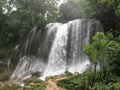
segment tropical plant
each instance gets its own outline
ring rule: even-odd
[[[93,69],[94,69],[93,72],[93,77],[91,85],[92,83],[92,86],[95,80],[96,76],[97,65],[98,66],[100,66],[100,68],[103,73],[103,75],[106,70],[107,64],[107,59],[106,61],[107,57],[107,46],[110,41],[108,37],[102,32],[97,32],[93,38],[93,42],[89,45],[86,45],[84,49],[84,50],[88,56],[90,61],[92,62],[90,63],[94,66]]]

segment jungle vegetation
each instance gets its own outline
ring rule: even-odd
[[[93,38],[93,42],[89,45],[85,46],[84,49],[85,52],[88,56],[94,67],[94,71],[87,72],[79,76],[75,76],[62,81],[58,83],[61,86],[69,90],[72,88],[71,90],[120,90],[120,72],[119,74],[120,68],[120,0],[67,0],[58,7],[58,4],[59,0],[0,0],[0,73],[6,72],[8,70],[7,66],[9,57],[11,60],[11,73],[13,69],[14,71],[15,66],[18,62],[17,56],[18,58],[19,51],[29,32],[32,28],[37,27],[37,30],[41,30],[41,32],[45,30],[44,29],[45,25],[51,22],[64,22],[62,23],[75,19],[84,19],[82,18],[91,19],[95,19],[99,20],[102,24],[104,29],[104,33],[102,33],[98,32]],[[97,72],[96,68],[98,64],[100,65],[101,69]],[[16,46],[19,46],[16,51]],[[104,63],[107,62],[107,64]]]

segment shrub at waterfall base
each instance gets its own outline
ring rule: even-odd
[[[107,64],[107,59],[106,61],[107,57],[107,45],[109,44],[110,40],[107,36],[105,36],[103,32],[97,32],[95,36],[93,37],[93,41],[90,45],[86,45],[84,49],[84,50],[88,56],[90,61],[91,61],[91,65],[95,66],[92,68],[94,69],[93,72],[93,77],[91,85],[93,85],[94,82],[96,77],[96,70],[98,65],[99,65],[103,75],[104,73],[105,75]]]
[[[45,90],[46,86],[46,83],[44,82],[40,82],[42,83],[30,83],[26,86],[25,86],[23,90]]]
[[[91,88],[91,85],[90,87],[91,79],[91,74],[92,76],[91,72],[88,72],[84,73],[78,76],[74,76],[70,77],[65,80],[59,81],[58,84],[59,86],[65,88],[67,90],[120,90],[120,77],[117,76],[112,74],[107,74],[106,77],[100,78],[99,75],[100,72],[97,72],[96,75],[96,80]]]
[[[26,86],[22,89],[25,90],[45,90],[46,86],[46,82],[43,81],[39,79],[38,78],[37,76],[33,76],[23,81],[25,85]]]

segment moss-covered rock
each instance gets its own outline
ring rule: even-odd
[[[32,83],[39,83],[44,82],[36,77],[31,77],[23,81],[25,85]]]
[[[31,76],[36,77],[40,77],[41,73],[41,72],[38,71],[31,74],[33,75]]]
[[[25,85],[23,90],[45,90],[46,86],[46,83],[45,82],[41,80],[36,77],[33,77],[29,78],[25,80],[24,81]]]

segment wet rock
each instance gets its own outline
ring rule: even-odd
[[[40,77],[41,76],[41,72],[37,71],[37,72],[32,73],[33,78],[35,76],[36,77]]]
[[[30,83],[39,83],[44,82],[36,77],[31,77],[29,78],[28,78],[22,82],[26,83],[24,84],[26,85]]]

